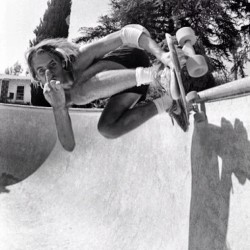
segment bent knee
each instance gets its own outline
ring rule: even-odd
[[[98,130],[101,135],[107,139],[115,139],[121,136],[120,132],[119,134],[116,128],[111,124],[106,124],[99,122],[98,125]]]

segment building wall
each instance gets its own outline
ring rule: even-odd
[[[2,97],[0,101],[2,102],[9,103],[30,104],[31,104],[31,89],[30,85],[31,81],[28,79],[10,79],[4,78],[6,79],[0,79],[0,93],[1,97]],[[23,98],[18,100],[17,97],[17,91],[18,87],[24,87]],[[7,96],[3,95],[2,90],[3,90],[2,85],[3,87],[3,81],[9,81],[7,93]]]

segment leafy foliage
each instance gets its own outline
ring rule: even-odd
[[[68,37],[68,31],[69,27],[67,22],[67,18],[70,14],[71,10],[71,0],[52,0],[47,2],[47,4],[48,8],[46,10],[44,14],[43,19],[40,19],[40,23],[36,28],[33,33],[37,36],[31,41],[30,42],[30,46],[32,46],[47,38]]]
[[[83,28],[84,36],[83,41],[91,40],[106,35],[110,31],[119,29],[127,24],[136,23],[140,24],[147,28],[154,39],[158,42],[164,40],[165,33],[175,34],[180,27],[187,26],[191,27],[199,37],[195,50],[201,51],[209,57],[210,69],[218,71],[226,69],[221,59],[233,61],[234,65],[232,71],[238,73],[244,76],[244,63],[249,61],[248,52],[249,54],[250,14],[250,4],[248,0],[177,0],[111,0],[110,4],[112,9],[110,15],[99,19],[100,25],[93,28]],[[109,28],[108,30],[104,21],[108,20]]]
[[[11,68],[9,67],[7,67],[4,72],[6,73],[4,74],[10,75],[11,73]]]
[[[18,75],[23,72],[23,69],[20,63],[18,61],[11,67],[7,67],[5,70],[5,74],[12,75]]]

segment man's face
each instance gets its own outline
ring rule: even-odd
[[[49,77],[48,81],[52,80],[56,80],[61,82],[62,83],[66,82],[68,77],[68,73],[63,69],[61,61],[57,58],[52,56],[48,53],[44,52],[39,54],[34,55],[33,59],[33,66],[35,70],[37,79],[43,84],[47,83],[46,82],[46,79],[45,74],[46,70],[49,70]]]

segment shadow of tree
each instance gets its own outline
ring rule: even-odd
[[[229,215],[230,195],[232,188],[232,175],[234,174],[239,182],[244,185],[246,181],[250,179],[250,144],[246,130],[242,122],[238,118],[233,125],[226,118],[221,118],[221,127],[210,124],[206,121],[201,123],[195,123],[191,149],[192,183],[192,190],[190,212],[189,245],[190,250],[202,249],[217,250],[224,250],[228,249],[226,239]],[[221,159],[222,166],[220,166],[220,159]]]

